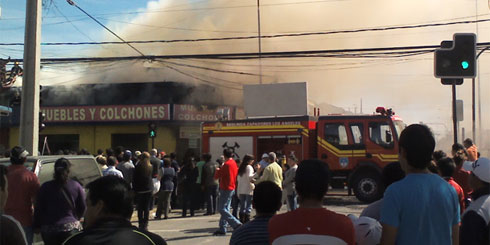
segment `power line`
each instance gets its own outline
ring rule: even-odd
[[[209,84],[213,85],[230,89],[237,90],[244,90],[242,89],[233,87],[220,84],[215,83],[192,75],[188,73],[184,72],[181,70],[176,68],[169,65],[166,65],[166,67],[179,73],[192,78],[206,83]]]
[[[265,35],[261,35],[260,38],[267,38],[268,39],[274,38],[293,37],[323,35],[342,34],[366,32],[395,30],[433,27],[446,26],[450,25],[471,24],[485,22],[489,22],[490,19],[482,19],[478,20],[458,21],[453,22],[412,25],[398,26],[384,27],[379,27],[360,29],[329,31],[313,32],[291,33],[285,34]],[[214,41],[243,40],[259,38],[259,36],[238,36],[236,37],[205,38],[195,39],[185,39],[163,40],[141,40],[117,42],[110,41],[106,42],[58,42],[42,43],[41,45],[51,46],[52,45],[96,45],[119,44],[140,44],[163,43],[193,42]],[[23,45],[23,43],[0,43],[0,46],[16,46]]]
[[[405,46],[389,47],[373,48],[351,49],[321,50],[291,51],[272,52],[252,53],[235,53],[213,54],[199,54],[177,55],[163,55],[141,56],[128,56],[106,57],[88,57],[66,58],[47,58],[41,59],[42,64],[65,63],[83,63],[98,62],[113,61],[136,60],[151,60],[186,59],[235,59],[239,60],[254,59],[258,58],[260,54],[264,58],[286,58],[321,57],[344,58],[366,58],[362,56],[362,52],[369,54],[369,58],[375,57],[380,58],[398,57],[404,53],[411,56],[433,52],[436,48],[440,48],[440,45],[427,45],[423,46]],[[480,50],[490,45],[490,42],[477,43]],[[13,62],[22,62],[22,59],[12,59]],[[374,55],[378,53],[378,57]],[[384,54],[388,56],[381,56]],[[394,54],[396,56],[389,56]]]

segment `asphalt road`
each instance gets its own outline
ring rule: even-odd
[[[155,220],[151,219],[149,223],[149,230],[165,238],[168,244],[218,244],[228,244],[231,234],[230,232],[225,236],[213,236],[212,233],[218,229],[219,214],[208,216],[203,216],[203,210],[197,211],[194,217],[181,218],[181,209],[172,211],[167,220]],[[347,196],[343,190],[332,190],[325,199],[324,203],[325,208],[341,214],[354,214],[358,216],[366,205],[361,203],[353,196]],[[137,216],[135,212],[133,216],[133,222],[137,227]],[[281,213],[288,211],[284,204],[280,212]],[[152,210],[150,217],[153,217],[155,210]]]

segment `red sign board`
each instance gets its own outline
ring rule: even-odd
[[[41,110],[46,116],[44,121],[48,122],[101,122],[124,121],[138,121],[142,120],[145,121],[170,120],[169,109],[170,108],[169,104],[154,104],[152,105],[120,105],[98,106],[85,106],[63,107],[42,107]]]
[[[201,106],[198,108],[193,105],[174,105],[174,114],[173,120],[182,121],[214,121],[218,120],[218,115],[220,111],[227,114],[229,120],[234,119],[232,115],[232,107],[228,107],[224,106],[210,109],[206,106]]]

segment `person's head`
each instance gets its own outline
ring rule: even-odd
[[[54,167],[54,172],[53,177],[54,181],[60,185],[64,185],[68,180],[70,171],[71,164],[69,160],[65,158],[60,158],[55,162]]]
[[[0,211],[3,211],[4,207],[5,207],[8,195],[8,188],[7,171],[7,167],[3,165],[0,165]]]
[[[280,209],[282,205],[281,201],[282,199],[282,192],[278,185],[273,182],[269,181],[263,181],[256,185],[253,194],[252,202],[253,206],[256,210],[258,216],[265,215],[272,215],[276,213]]]
[[[329,171],[328,166],[325,162],[318,160],[304,160],[299,163],[295,178],[295,187],[297,192],[300,199],[300,203],[305,200],[313,200],[321,202],[328,189],[329,177]]]
[[[158,152],[157,149],[153,148],[155,149],[151,149],[150,154],[152,156],[156,156]]]
[[[202,159],[204,162],[208,162],[211,161],[212,157],[213,156],[209,153],[205,153],[202,155]]]
[[[111,148],[107,148],[106,151],[106,155],[107,157],[114,156],[114,150]]]
[[[171,166],[171,160],[168,158],[164,158],[163,160],[163,164],[164,168],[170,168]]]
[[[467,160],[468,156],[468,154],[465,148],[460,148],[453,152],[453,158],[454,162],[458,168],[459,167],[462,166],[465,161]]]
[[[139,159],[141,154],[142,154],[141,151],[135,151],[135,154],[134,155],[136,159]]]
[[[473,144],[473,143],[472,139],[468,138],[466,138],[463,142],[464,147],[467,148],[471,147]]]
[[[393,183],[398,181],[404,178],[405,176],[405,172],[403,171],[399,162],[394,162],[387,165],[383,168],[381,178],[382,176],[382,181],[385,187],[386,188]]]
[[[96,159],[96,160],[98,164],[103,166],[106,165],[107,165],[107,158],[103,156],[98,156]]]
[[[440,150],[437,150],[436,152],[435,150],[432,156],[434,161],[436,162],[441,159],[448,156],[447,155],[444,151]]]
[[[252,165],[254,161],[253,156],[254,155],[246,154],[243,159],[243,160],[239,166],[238,173],[239,176],[242,176],[246,171],[246,169],[248,165]]]
[[[435,160],[431,160],[430,165],[429,163],[428,169],[431,173],[436,174],[440,175],[439,174],[439,170],[437,164]]]
[[[10,150],[6,150],[3,155],[5,159],[6,158],[10,158],[11,154]]]
[[[454,156],[457,152],[461,150],[465,150],[465,148],[462,144],[456,143],[452,145],[451,149],[451,153],[453,157],[454,157]]]
[[[22,165],[24,164],[29,153],[22,147],[20,146],[16,146],[11,149],[11,153],[10,160],[13,165]]]
[[[116,157],[112,156],[110,157],[108,157],[107,160],[107,165],[110,166],[114,166],[117,164],[117,160]]]
[[[145,151],[146,152],[143,152],[140,156],[140,160],[145,160],[145,159],[149,160],[150,156],[150,154],[149,153]]]
[[[433,135],[430,129],[426,125],[418,124],[412,124],[403,130],[400,136],[399,143],[399,158],[402,168],[406,172],[413,170],[425,170],[429,166],[432,159],[432,155],[435,147],[435,140]]]
[[[102,149],[98,149],[97,151],[97,155],[102,155],[103,154],[103,150]]]
[[[291,155],[290,155],[287,160],[287,164],[291,167],[295,166],[296,164],[297,166],[298,160],[296,157],[297,156]]]
[[[263,153],[262,158],[262,160],[268,162],[269,160],[269,155],[267,153]]]
[[[453,160],[454,159],[452,159],[448,157],[444,157],[437,161],[437,166],[439,173],[441,176],[442,177],[452,177],[456,168],[456,166]]]
[[[133,212],[133,206],[132,202],[133,198],[130,191],[130,186],[125,180],[116,176],[106,176],[97,179],[89,183],[86,187],[88,190],[86,199],[87,209],[84,216],[85,220],[85,229],[90,227],[101,218],[110,217],[115,217],[127,219],[129,221]]]
[[[229,158],[233,157],[233,151],[231,149],[227,148],[226,147],[223,151],[223,157],[224,155],[225,159],[229,159]]]
[[[469,179],[469,184],[472,189],[475,190],[485,189],[486,190],[490,189],[490,159],[482,157],[482,158],[477,159],[472,165],[472,170]]]
[[[177,159],[176,158],[177,156],[175,152],[172,152],[170,155],[171,160]]]
[[[78,155],[90,155],[90,154],[87,149],[83,148],[79,151]]]
[[[130,150],[125,150],[127,151],[124,151],[123,157],[123,161],[124,161],[126,162],[131,160],[132,154]]]
[[[269,162],[272,163],[276,161],[277,159],[276,153],[272,152],[271,152],[267,155],[269,155]]]

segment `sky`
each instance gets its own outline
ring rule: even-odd
[[[391,107],[408,123],[424,122],[440,134],[451,129],[451,86],[443,86],[433,75],[433,53],[400,58],[361,59],[357,58],[314,58],[262,60],[263,79],[265,83],[295,82],[308,81],[308,97],[316,103],[326,103],[359,112],[362,100],[363,113],[372,113],[377,106]],[[490,18],[489,4],[487,0],[270,0],[261,0],[261,25],[262,35],[323,31],[344,30],[437,23]],[[77,4],[126,40],[160,40],[228,37],[257,35],[257,0],[160,0],[154,1],[132,0],[77,0]],[[437,45],[443,40],[451,40],[453,33],[460,32],[478,33],[478,42],[490,42],[488,21],[477,24],[465,24],[409,29],[295,37],[262,39],[262,52],[310,50],[322,50],[408,46]],[[197,83],[202,82],[159,64],[129,61],[107,64],[96,64],[87,68],[64,66],[47,66],[42,69],[42,84],[63,85],[74,83],[140,82],[168,80]],[[117,39],[64,0],[55,0],[43,8],[42,42],[116,41]],[[257,39],[245,40],[159,44],[138,44],[134,46],[146,55],[234,53],[259,51]],[[23,42],[23,33],[25,1],[11,0],[0,0],[2,15],[0,19],[0,43]],[[122,45],[106,45],[102,46],[59,46],[42,48],[42,57],[89,57],[138,55],[134,50]],[[243,61],[176,60],[182,64],[226,70],[254,73],[260,72],[258,60]],[[227,84],[231,81],[246,84],[258,83],[258,77],[222,73],[174,65],[181,70],[220,84]],[[490,78],[485,66],[489,61],[490,54],[484,53],[479,60],[479,74],[483,127],[490,119],[490,111],[488,94],[490,87],[486,81]],[[471,127],[471,81],[467,79],[462,86],[458,86],[458,99],[464,100],[465,119],[461,124],[469,135]],[[0,46],[0,57],[22,58],[22,46]],[[233,93],[230,97],[241,97]]]

